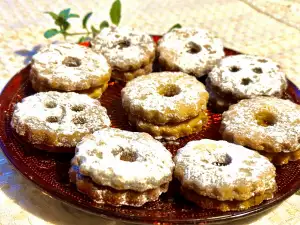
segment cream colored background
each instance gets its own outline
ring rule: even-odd
[[[300,87],[300,0],[281,1],[277,0],[180,0],[147,0],[142,1],[132,0],[122,0],[123,11],[121,25],[132,26],[152,34],[161,34],[165,32],[175,23],[180,23],[185,26],[203,27],[209,29],[223,39],[225,46],[246,53],[267,56],[280,63],[290,79]],[[78,13],[82,16],[89,11],[94,11],[90,24],[98,24],[104,19],[108,19],[108,13],[112,0],[94,0],[90,1],[70,0],[63,1],[59,0],[42,0],[38,1],[28,0],[0,0],[0,90],[11,77],[26,64],[30,61],[30,56],[35,53],[39,46],[62,38],[57,37],[47,41],[43,36],[45,30],[54,27],[53,22],[48,15],[43,14],[44,11],[53,11],[57,12],[65,8],[70,7],[74,13]],[[105,220],[82,212],[65,205],[46,195],[20,176],[0,153],[0,224],[18,224],[22,225],[31,224],[122,224],[114,221]],[[300,224],[300,196],[295,195],[268,213],[250,220],[244,220],[235,224],[279,224]],[[74,23],[73,27],[80,28],[80,20],[72,19]],[[69,40],[74,42],[78,38]]]

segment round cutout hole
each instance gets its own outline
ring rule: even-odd
[[[249,78],[243,78],[241,82],[241,84],[247,86],[245,85],[249,85],[250,82],[251,84],[252,80]]]
[[[48,108],[53,108],[57,107],[57,103],[56,103],[53,101],[49,101],[45,103],[45,107]]]
[[[73,105],[72,107],[71,105],[71,110],[77,112],[83,111],[85,107],[84,105]]]
[[[166,97],[173,97],[179,94],[181,91],[180,87],[176,85],[172,84],[169,84],[165,85],[161,85],[158,89],[158,93],[163,96]]]
[[[78,117],[73,118],[73,123],[77,125],[82,125],[86,123],[86,118],[80,116],[76,116]]]
[[[118,43],[118,45],[120,49],[127,48],[131,45],[130,41],[126,39],[127,40],[123,40]]]
[[[194,42],[189,42],[186,47],[187,47],[187,52],[191,54],[195,54],[199,53],[202,49],[200,45],[199,45]]]
[[[219,155],[215,157],[216,161],[212,163],[213,165],[218,166],[226,166],[230,164],[231,164],[232,160],[231,156],[225,153],[226,154]]]
[[[50,123],[57,123],[59,121],[58,117],[54,116],[50,116],[46,118],[46,121]]]
[[[276,116],[274,114],[267,111],[264,111],[260,112],[255,115],[255,119],[256,119],[258,125],[261,126],[266,127],[275,125],[277,120],[276,121]]]
[[[240,71],[240,68],[237,66],[232,66],[228,69],[232,72],[236,72]]]
[[[257,68],[253,68],[252,71],[258,74],[259,74],[263,73],[262,69],[259,67],[255,67]]]
[[[132,152],[124,151],[121,153],[120,159],[121,161],[134,162],[135,162],[137,158],[136,153]]]
[[[65,57],[62,63],[68,67],[79,67],[81,64],[81,60],[78,58],[70,56],[66,56],[68,57]]]

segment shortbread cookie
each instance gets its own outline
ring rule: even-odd
[[[229,110],[223,113],[220,131],[224,139],[256,150],[263,154],[265,153],[293,153],[300,150],[300,106],[288,100],[279,99],[274,97],[257,97],[257,98],[241,100],[240,102],[230,107]],[[288,156],[291,160],[298,159],[299,153],[291,155],[289,154],[280,155],[285,158]],[[285,160],[279,160],[278,158],[274,161],[283,161],[278,164],[288,163]],[[274,155],[268,154],[268,158],[272,158],[272,163],[273,161]]]
[[[32,65],[30,73],[30,78],[33,88],[37,91],[48,91],[52,90],[59,91],[79,91],[97,87],[107,84],[111,75],[111,69],[107,61],[103,55],[95,53],[89,48],[75,44],[67,43],[63,43],[59,44],[51,44],[41,49],[37,54],[33,56]]]
[[[200,112],[198,116],[176,124],[172,123],[172,124],[159,125],[155,125],[145,121],[138,119],[135,118],[130,115],[129,116],[129,120],[132,125],[136,126],[137,130],[139,131],[146,132],[150,134],[157,139],[174,140],[178,139],[178,138],[190,135],[194,133],[200,132],[203,128],[203,126],[207,123],[208,119],[208,114],[204,111]]]
[[[206,85],[207,89],[210,94],[210,102],[216,109],[221,108],[220,111],[228,109],[230,105],[235,103],[242,99],[252,98],[258,96],[269,96],[282,97],[287,87],[287,81],[284,73],[280,70],[279,66],[270,59],[256,56],[246,55],[236,55],[227,57],[221,60],[219,64],[210,72],[206,81]]]
[[[171,123],[179,123],[195,117],[201,112],[206,109],[206,105],[208,100],[208,94],[203,84],[193,77],[181,72],[160,72],[138,77],[127,84],[122,90],[122,103],[123,107],[128,114],[153,124],[160,125]]]
[[[74,147],[82,138],[84,136],[104,127],[110,126],[110,121],[105,109],[98,101],[91,98],[86,95],[83,95],[72,92],[65,93],[55,92],[41,92],[34,95],[24,98],[21,102],[16,104],[11,123],[12,126],[20,136],[24,137],[29,142],[35,144],[40,144],[59,147]]]
[[[103,54],[109,62],[112,68],[112,77],[116,79],[122,80],[126,82],[136,77],[136,76],[143,75],[149,73],[149,69],[153,62],[155,57],[155,43],[149,35],[127,28],[114,27],[110,27],[102,30],[91,42],[92,48],[95,52]]]
[[[163,68],[167,70],[174,71],[181,71],[195,76],[200,77],[208,73],[224,56],[223,45],[220,39],[215,37],[206,30],[202,29],[186,28],[182,28],[178,29],[175,29],[170,32],[165,34],[159,41],[157,49],[159,56],[159,61]]]
[[[174,165],[171,154],[160,142],[152,138],[149,134],[143,133],[125,131],[113,128],[106,128],[97,131],[91,135],[86,136],[76,147],[76,154],[72,161],[72,165],[77,165],[81,174],[89,177],[97,184],[110,187],[117,190],[130,190],[139,192],[143,192],[152,189],[156,189],[172,180],[172,174]]]
[[[277,188],[275,178],[276,174],[275,167],[263,156],[254,151],[248,149],[241,146],[229,143],[225,141],[218,141],[203,139],[199,141],[192,141],[178,151],[174,159],[175,167],[174,175],[181,183],[182,192],[187,199],[192,201],[205,208],[215,208],[223,211],[234,210],[242,210],[260,203],[264,200],[272,198]]]
[[[120,191],[121,190],[116,190],[107,186],[99,185],[93,182],[91,178],[81,175],[79,172],[78,166],[72,166],[69,172],[70,182],[76,184],[77,190],[87,195],[94,201],[100,204],[109,204],[115,206],[119,206],[126,205],[130,206],[139,207],[150,201],[156,201],[162,193],[167,192],[169,183],[164,184],[157,188],[148,190],[143,192],[134,191],[130,190],[126,190]]]

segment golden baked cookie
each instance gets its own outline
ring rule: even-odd
[[[295,153],[300,150],[300,106],[288,100],[279,99],[274,97],[258,97],[251,99],[245,99],[230,107],[229,110],[223,113],[220,131],[225,140],[251,148],[258,151],[263,154],[268,152],[267,156],[272,159],[272,162],[282,164],[287,163],[286,157],[290,160],[299,159],[298,153],[292,155],[287,153]],[[277,156],[281,158],[274,159],[274,154],[278,153],[286,153]],[[272,155],[268,153],[274,153]]]
[[[97,184],[110,187],[116,190],[130,190],[140,192],[158,188],[168,183],[172,180],[172,174],[174,166],[171,154],[160,142],[152,138],[149,134],[143,133],[125,131],[113,128],[105,128],[85,137],[76,147],[76,152],[71,164],[79,166],[80,174],[89,177]]]
[[[206,80],[206,86],[210,96],[209,102],[219,111],[227,110],[229,106],[238,102],[239,100],[253,98],[259,96],[267,96],[282,97],[287,87],[287,81],[284,73],[280,70],[279,66],[270,59],[256,56],[246,55],[236,55],[227,57],[221,60],[219,64],[215,66],[213,70],[209,74]]]
[[[51,90],[60,91],[81,91],[106,85],[110,78],[111,74],[111,69],[107,61],[103,55],[95,53],[89,48],[77,44],[65,43],[59,44],[51,44],[41,49],[37,54],[33,56],[32,65],[29,77],[33,87],[37,91],[47,91]]]
[[[199,141],[192,141],[178,151],[174,159],[175,165],[174,175],[181,183],[182,192],[187,199],[192,201],[205,208],[212,208],[216,205],[216,208],[224,211],[231,210],[239,210],[246,209],[261,202],[266,199],[272,198],[277,188],[275,179],[276,173],[275,167],[263,156],[254,151],[245,148],[225,141],[218,141],[203,139]],[[214,203],[218,201],[218,205]]]
[[[143,75],[152,71],[152,65],[155,57],[155,44],[151,37],[147,34],[133,30],[129,28],[124,28],[112,26],[113,27],[104,28],[91,42],[92,49],[96,52],[104,55],[107,59],[112,68],[112,78],[121,80],[126,82],[136,77],[136,76]]]
[[[105,108],[101,106],[100,102],[85,95],[78,94],[73,92],[64,93],[56,92],[41,92],[25,98],[20,102],[15,105],[15,109],[12,117],[11,124],[17,133],[29,142],[33,144],[40,144],[55,147],[74,147],[82,138],[84,136],[104,127],[110,126],[110,121]]]
[[[107,186],[99,185],[93,182],[91,178],[81,175],[79,171],[78,166],[72,166],[69,172],[70,182],[76,184],[77,190],[88,196],[94,201],[100,204],[109,204],[115,206],[120,206],[125,205],[130,206],[139,207],[150,201],[156,201],[162,193],[167,192],[169,183],[163,184],[157,188],[148,190],[143,192],[134,191],[130,190],[116,190]]]
[[[208,73],[224,56],[223,45],[220,39],[215,37],[206,30],[202,29],[186,28],[181,28],[179,29],[175,29],[167,33],[159,40],[157,50],[159,57],[159,61],[163,68],[167,70],[174,71],[181,71],[195,76],[200,77]]]
[[[193,77],[181,72],[162,72],[158,73],[152,73],[148,75],[141,76],[129,82],[121,91],[123,107],[128,114],[153,124],[162,125],[169,123],[179,123],[195,117],[199,115],[199,113],[206,109],[206,105],[208,100],[208,94],[203,84]]]
[[[174,124],[156,125],[150,123],[136,118],[130,115],[129,116],[129,120],[132,125],[136,126],[137,130],[143,132],[149,133],[150,134],[157,139],[174,140],[175,140],[181,137],[190,135],[197,132],[201,131],[208,120],[208,116],[206,112],[204,111],[199,113],[199,115],[195,117],[179,123]]]

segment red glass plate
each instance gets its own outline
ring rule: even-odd
[[[179,184],[175,181],[171,183],[169,191],[161,196],[158,201],[145,204],[144,206],[139,208],[129,207],[115,207],[107,205],[96,204],[84,195],[78,192],[74,186],[69,183],[68,178],[68,171],[73,153],[63,153],[47,152],[39,150],[23,141],[15,135],[10,125],[10,121],[15,104],[25,97],[34,93],[28,81],[28,76],[30,69],[29,65],[12,78],[4,89],[0,97],[0,147],[10,161],[20,173],[50,195],[66,203],[88,212],[97,214],[108,218],[137,223],[168,224],[204,224],[223,223],[255,215],[276,205],[296,192],[300,187],[300,161],[291,162],[276,169],[277,175],[276,179],[278,186],[278,191],[273,199],[266,201],[259,205],[244,211],[236,212],[221,212],[214,210],[204,210],[185,200],[178,193]],[[127,123],[127,118],[122,108],[120,98],[120,91],[124,85],[112,81],[101,99],[101,103],[105,106],[112,121],[113,126],[128,130],[135,130]],[[202,138],[221,139],[218,132],[221,116],[220,114],[209,113],[209,122],[202,132],[180,139],[178,144],[169,144],[166,146],[174,155],[180,147],[185,145],[188,141]],[[295,102],[300,103],[300,91],[290,81],[287,96]],[[226,55],[233,55],[239,53],[226,49]]]

